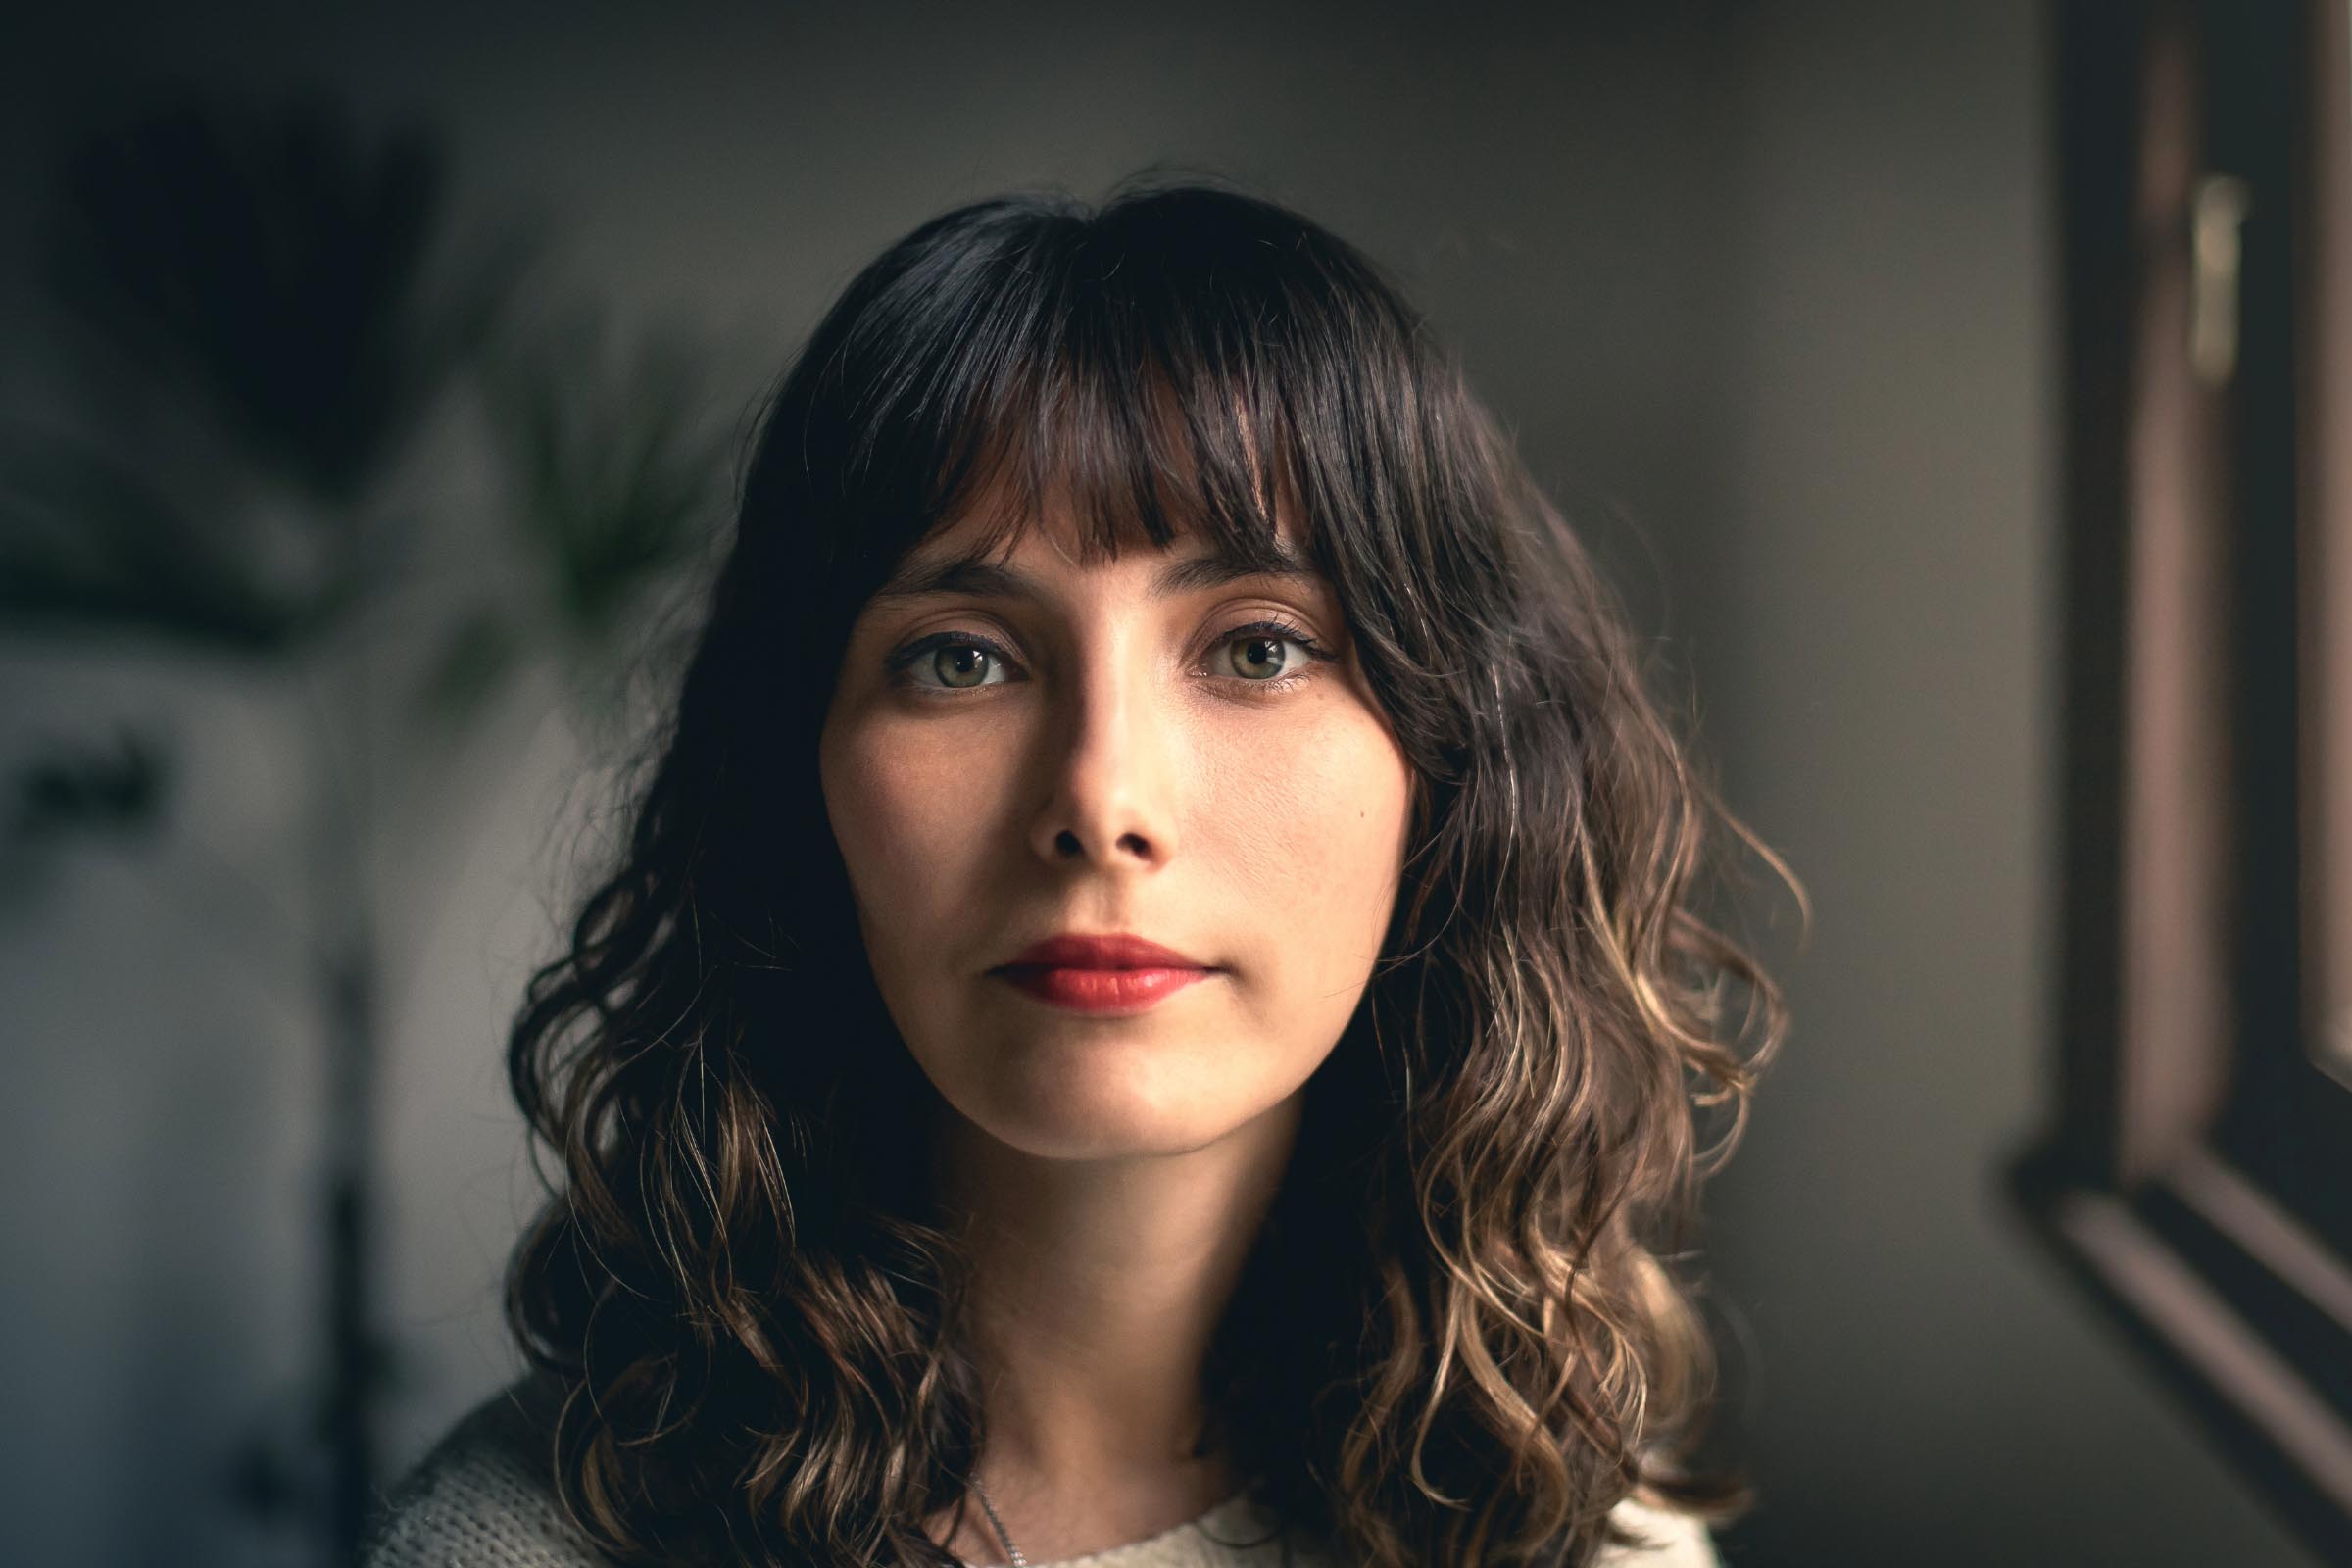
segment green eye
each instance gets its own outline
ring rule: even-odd
[[[986,662],[991,657],[986,651],[969,644],[952,644],[935,649],[931,658],[931,666],[944,685],[958,689],[984,684]]]
[[[1235,670],[1250,679],[1270,678],[1281,674],[1288,662],[1280,650],[1293,639],[1266,634],[1250,634],[1232,639],[1226,646],[1243,648],[1252,654],[1262,650],[1267,651],[1267,657],[1261,660],[1245,657],[1234,662]]]
[[[893,681],[922,690],[964,691],[1002,682],[987,679],[992,664],[1001,668],[1011,663],[1009,656],[992,642],[973,634],[950,631],[924,637],[892,655],[885,666]]]
[[[1242,658],[1229,660],[1228,665],[1244,683],[1281,689],[1306,677],[1303,662],[1330,659],[1330,655],[1300,629],[1280,621],[1262,620],[1233,627],[1224,634],[1219,646],[1226,649],[1240,648],[1248,651]],[[1296,662],[1280,652],[1286,643],[1302,651],[1306,661]],[[1254,657],[1269,645],[1274,651],[1271,660]]]

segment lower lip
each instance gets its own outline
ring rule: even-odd
[[[1087,1013],[1127,1013],[1145,1010],[1172,994],[1217,971],[1205,968],[1178,967],[1119,969],[1017,966],[994,971],[1000,978],[1043,1002]]]

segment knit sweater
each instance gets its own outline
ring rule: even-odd
[[[449,1431],[377,1505],[360,1553],[359,1568],[607,1568],[608,1560],[564,1517],[545,1470],[552,1395],[544,1385],[526,1377],[474,1407]],[[1032,1568],[1282,1568],[1285,1561],[1276,1520],[1246,1492],[1229,1497],[1194,1519],[1147,1539]],[[1703,1524],[1692,1517],[1648,1507],[1629,1496],[1612,1516],[1653,1544],[1649,1548],[1612,1547],[1599,1559],[1604,1568],[1722,1568]],[[1334,1568],[1328,1558],[1293,1551],[1289,1568]]]

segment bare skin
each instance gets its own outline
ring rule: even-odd
[[[1032,584],[1025,596],[964,591],[870,602],[856,623],[818,750],[824,793],[878,985],[906,1045],[941,1096],[935,1127],[945,1201],[969,1219],[989,1440],[978,1473],[1022,1553],[1037,1564],[1141,1540],[1197,1516],[1240,1487],[1227,1455],[1192,1453],[1203,1421],[1201,1360],[1296,1141],[1305,1081],[1333,1049],[1363,994],[1397,892],[1412,790],[1409,764],[1362,679],[1336,597],[1320,577],[1256,576],[1161,593],[1158,575],[1208,547],[1196,537],[1082,567],[1071,535],[1050,516],[1022,537],[1007,563]],[[989,972],[1037,940],[1066,931],[1137,933],[1216,971],[1136,1013],[1086,1013],[1036,998]],[[966,1562],[1007,1560],[977,1501],[952,1541],[944,1511],[931,1533]],[[891,656],[935,631],[956,636],[891,670]],[[921,560],[956,554],[961,530],[952,527],[917,548]],[[1282,633],[1232,628],[1271,618],[1303,633],[1328,661]]]

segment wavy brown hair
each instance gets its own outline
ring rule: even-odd
[[[1029,525],[1044,495],[1069,498],[1093,551],[1154,547],[1199,528],[1239,554],[1269,548],[1277,507],[1294,508],[1417,779],[1404,888],[1361,1005],[1307,1088],[1298,1146],[1203,1368],[1217,1442],[1298,1537],[1370,1568],[1585,1563],[1615,1532],[1605,1515],[1627,1494],[1723,1520],[1751,1500],[1740,1476],[1693,1470],[1716,1369],[1685,1253],[1698,1187],[1740,1139],[1756,1071],[1787,1032],[1779,989],[1704,910],[1739,844],[1795,879],[1718,802],[1670,726],[1621,605],[1420,318],[1366,257],[1294,211],[1209,183],[1134,183],[1098,209],[1053,194],[964,205],[908,233],[853,279],[766,400],[708,619],[638,791],[617,865],[585,903],[564,955],[535,974],[509,1045],[512,1090],[562,1170],[512,1260],[506,1308],[532,1365],[569,1393],[555,1440],[558,1494],[576,1524],[628,1563],[955,1563],[921,1522],[962,1502],[986,1433],[966,1316],[968,1266],[930,1186],[923,1079],[875,994],[818,787],[815,744],[853,616],[908,547],[984,497],[1007,496],[994,538]]]

